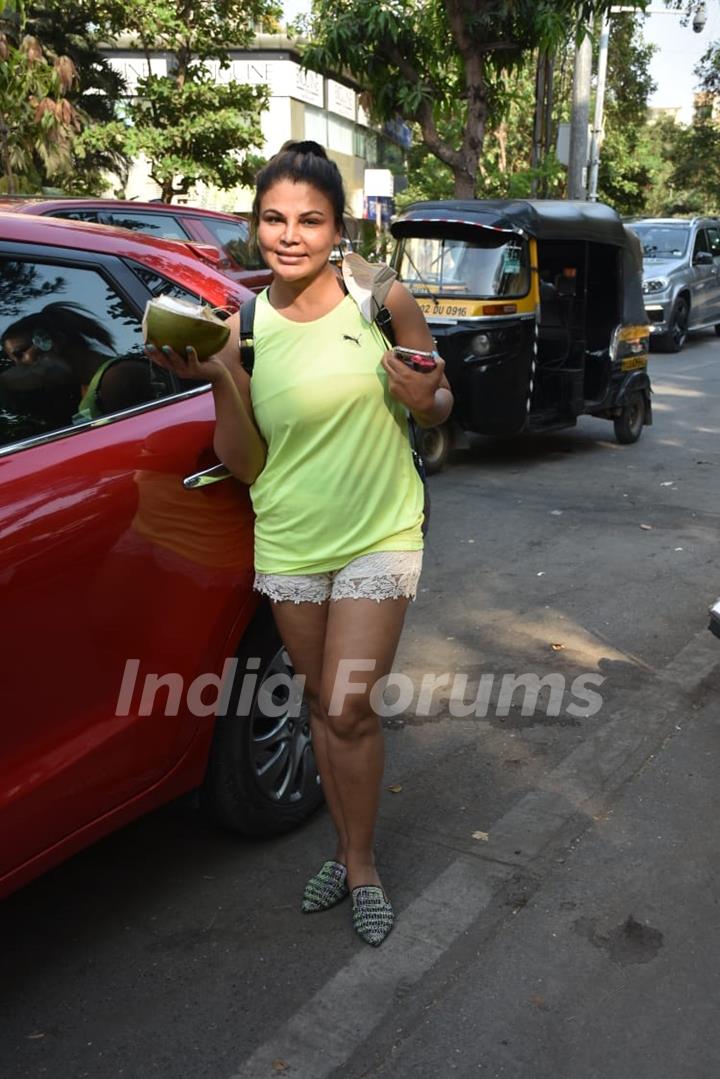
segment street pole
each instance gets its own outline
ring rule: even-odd
[[[568,171],[567,196],[570,199],[586,199],[589,107],[592,58],[592,48],[590,35],[586,34],[575,50],[575,57]]]
[[[590,172],[588,190],[588,198],[592,201],[597,201],[600,151],[603,134],[604,101],[608,61],[608,50],[610,27],[610,17],[608,13],[603,16],[600,36],[594,121],[591,139],[590,156]]]

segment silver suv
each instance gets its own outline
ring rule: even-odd
[[[627,223],[641,240],[644,256],[643,289],[646,312],[650,323],[651,342],[663,351],[678,352],[683,347],[689,331],[713,326],[720,337],[720,220],[713,218],[695,218],[690,220],[670,219],[645,219]]]

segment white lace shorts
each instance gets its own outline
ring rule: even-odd
[[[255,573],[254,589],[267,596],[274,602],[314,603],[351,598],[373,599],[379,602],[386,599],[415,598],[422,565],[423,550],[378,552],[365,555],[355,559],[339,570],[306,575],[286,575]]]

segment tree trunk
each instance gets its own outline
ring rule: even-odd
[[[175,193],[173,179],[164,180],[161,185],[161,198],[164,203],[171,203]]]
[[[470,173],[464,169],[460,168],[453,168],[455,189],[454,194],[456,199],[469,200],[474,199],[475,195],[475,186],[476,172]]]

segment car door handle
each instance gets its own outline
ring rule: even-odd
[[[210,468],[188,476],[183,479],[183,486],[187,489],[193,489],[197,487],[204,486],[224,480],[231,477],[232,473],[223,464],[219,464]]]

